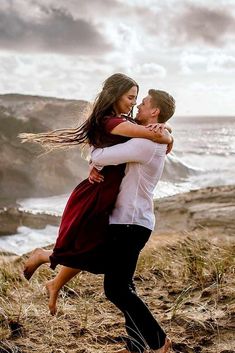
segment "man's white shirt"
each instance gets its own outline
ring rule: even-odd
[[[110,224],[133,224],[142,226],[152,230],[155,224],[155,219],[153,207],[153,202],[154,190],[162,174],[166,153],[167,145],[155,143],[149,140],[140,138],[132,138],[127,142],[109,147],[94,149],[91,153],[91,164],[99,169],[107,165],[114,165],[127,163],[124,176],[120,186],[120,190],[112,213],[109,220]]]

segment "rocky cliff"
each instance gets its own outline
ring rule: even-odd
[[[7,200],[13,200],[20,197],[41,196],[45,196],[64,193],[69,191],[87,175],[87,163],[81,158],[79,148],[75,148],[68,151],[58,151],[40,156],[42,149],[33,144],[22,144],[17,136],[22,132],[41,132],[64,127],[74,127],[79,125],[87,115],[88,110],[90,106],[89,102],[78,100],[69,100],[32,96],[13,94],[0,95],[0,196],[2,205]]]

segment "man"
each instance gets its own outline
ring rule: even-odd
[[[140,251],[148,240],[155,223],[155,219],[153,211],[153,195],[154,189],[162,174],[167,147],[166,145],[155,143],[146,139],[134,138],[127,142],[111,147],[95,149],[92,153],[92,162],[97,168],[107,165],[127,163],[125,175],[122,181],[116,203],[110,218],[110,222],[108,234],[107,267],[104,280],[104,287],[107,298],[117,306],[124,313],[126,330],[129,337],[127,348],[119,351],[123,353],[134,352],[143,352],[149,348],[153,352],[164,353],[169,350],[171,343],[163,330],[154,318],[149,309],[138,296],[133,285],[133,276]],[[138,112],[136,119],[141,125],[146,125],[166,122],[173,115],[175,108],[175,101],[169,94],[163,91],[151,89],[138,107]]]

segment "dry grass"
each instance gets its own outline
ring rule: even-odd
[[[173,340],[175,352],[201,353],[225,353],[234,352],[235,340],[233,333],[235,328],[235,299],[234,295],[235,281],[235,262],[234,258],[235,244],[214,244],[206,239],[194,234],[185,239],[161,248],[151,248],[144,251],[141,256],[135,278],[138,291],[157,317]],[[5,263],[0,270],[0,307],[1,337],[0,352],[36,353],[78,353],[113,352],[123,345],[122,338],[125,334],[123,326],[123,318],[113,305],[105,299],[102,286],[102,276],[97,276],[86,273],[81,274],[75,278],[61,291],[58,314],[53,318],[48,314],[46,293],[44,287],[44,282],[54,274],[46,266],[42,266],[29,283],[22,277],[22,268],[23,258],[13,262]]]

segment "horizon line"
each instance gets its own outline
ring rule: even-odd
[[[83,98],[66,98],[48,95],[33,94],[23,93],[10,92],[8,93],[1,93],[0,91],[0,97],[9,95],[12,96],[16,95],[17,96],[27,96],[37,98],[44,98],[61,100],[74,101],[83,101],[89,103],[91,103],[92,102],[88,100]],[[198,118],[196,117],[213,118],[221,117],[230,118],[235,118],[235,114],[231,115],[224,114],[219,115],[215,115],[211,114],[210,115],[206,114],[207,115],[203,114],[192,115],[188,114],[188,115],[182,114],[184,115],[180,114],[173,116],[175,118]]]

